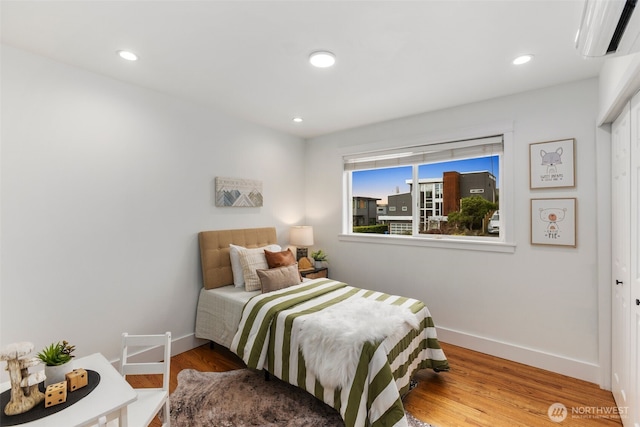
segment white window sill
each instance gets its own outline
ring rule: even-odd
[[[489,252],[514,253],[516,248],[515,243],[508,243],[501,241],[490,241],[485,238],[468,238],[451,236],[441,237],[420,237],[396,235],[386,235],[361,233],[355,234],[338,234],[339,241],[364,243],[383,244],[410,246],[430,247],[446,249],[471,250]]]

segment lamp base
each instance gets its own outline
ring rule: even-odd
[[[297,258],[295,259],[299,260],[304,257],[307,257],[308,253],[308,248],[303,248],[297,247],[296,250],[297,250],[296,254]]]

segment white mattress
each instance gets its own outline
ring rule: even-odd
[[[197,338],[207,339],[224,346],[228,348],[231,344],[241,318],[243,308],[246,302],[252,297],[261,293],[259,290],[250,292],[246,291],[244,287],[236,287],[232,285],[222,287],[208,290],[202,288],[200,293],[197,310],[195,334]]]

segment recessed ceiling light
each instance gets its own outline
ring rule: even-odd
[[[522,55],[514,59],[513,62],[514,65],[521,65],[527,63],[532,60],[533,56],[532,54],[525,54],[527,55]]]
[[[311,54],[309,58],[310,63],[316,67],[321,68],[325,68],[330,67],[334,65],[336,60],[334,54],[330,52],[326,51],[316,51]]]
[[[293,122],[298,123],[304,122],[303,121],[302,117],[295,117],[291,120],[293,120]]]
[[[134,61],[138,60],[138,56],[130,51],[120,50],[116,52],[120,57],[126,60],[133,61]]]

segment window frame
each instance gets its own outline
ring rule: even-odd
[[[401,149],[408,147],[457,142],[462,140],[475,139],[502,134],[503,138],[503,150],[500,156],[498,186],[500,190],[500,234],[499,238],[491,237],[460,236],[427,234],[417,234],[418,226],[415,217],[420,211],[419,185],[412,185],[412,199],[416,207],[413,211],[414,218],[412,235],[380,235],[364,233],[353,233],[352,215],[349,209],[353,198],[351,177],[352,171],[346,170],[342,165],[343,181],[343,206],[342,233],[338,235],[339,241],[442,248],[513,253],[516,247],[515,241],[514,216],[515,196],[514,185],[515,181],[513,122],[494,124],[476,128],[431,135],[420,135],[416,137],[404,138],[394,141],[381,141],[360,145],[357,152],[344,150],[341,160],[348,157],[372,155],[375,151]],[[413,182],[418,182],[418,166],[413,166]]]

